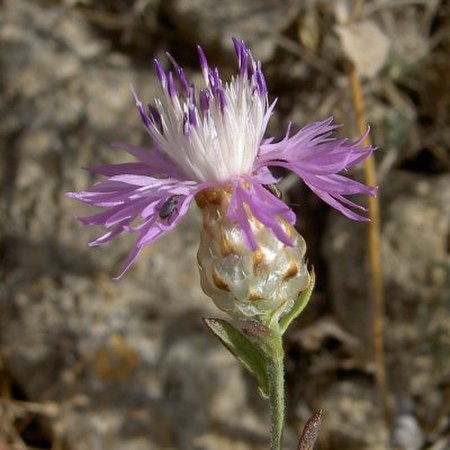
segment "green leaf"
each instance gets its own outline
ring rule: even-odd
[[[289,313],[284,316],[280,321],[280,328],[282,335],[284,333],[292,321],[299,316],[304,309],[308,303],[314,288],[315,282],[315,274],[313,269],[310,274],[310,280],[308,285],[306,289],[302,291]]]
[[[205,324],[222,343],[244,366],[251,373],[257,378],[261,394],[265,397],[268,397],[268,377],[265,357],[262,351],[243,334],[226,321],[221,319],[213,318],[203,318]]]

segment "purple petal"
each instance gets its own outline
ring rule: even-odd
[[[266,142],[262,145],[255,165],[257,169],[263,166],[275,166],[287,168],[295,173],[323,200],[348,217],[357,220],[367,220],[350,210],[347,206],[358,209],[365,209],[344,197],[348,195],[359,194],[374,196],[376,192],[376,188],[353,180],[338,173],[353,166],[366,159],[375,149],[371,147],[359,148],[367,135],[367,131],[357,142],[349,142],[345,139],[332,137],[332,132],[338,127],[332,123],[332,117],[323,121],[313,123],[303,128],[290,138],[288,134],[278,143]]]
[[[83,216],[85,217],[78,216],[75,218],[85,225],[92,226],[99,225],[105,223],[111,215],[115,213],[115,211],[119,210],[119,208],[111,208],[89,216]]]
[[[292,246],[292,241],[282,228],[279,221],[279,216],[288,220],[291,224],[295,223],[295,215],[285,204],[261,187],[257,190],[254,185],[250,185],[250,191],[241,187],[241,194],[245,202],[250,208],[255,218],[272,231],[278,239],[287,245]]]
[[[241,181],[236,181],[228,210],[229,218],[237,221],[242,231],[247,244],[254,251],[257,247],[256,240],[247,215],[247,206],[255,218],[265,226],[271,230],[278,239],[287,245],[292,245],[292,241],[283,229],[280,223],[280,218],[284,219],[291,224],[295,223],[295,215],[291,209],[280,200],[271,194],[259,184],[255,183],[249,177],[246,179],[248,188],[243,187]]]
[[[107,229],[105,233],[91,242],[92,247],[104,244],[123,232],[133,232],[139,234],[128,258],[125,262],[116,278],[120,278],[128,269],[134,261],[144,246],[154,241],[167,232],[173,229],[184,217],[196,193],[203,189],[211,187],[211,183],[200,184],[186,181],[171,179],[160,179],[138,174],[123,174],[113,175],[106,180],[96,184],[88,191],[77,194],[78,199],[97,206],[103,204],[106,197],[112,206],[107,205],[105,209],[91,216],[78,218],[81,222],[87,225],[102,225]],[[180,201],[167,217],[160,215],[160,206],[174,195],[180,196]],[[109,173],[118,171],[108,168],[104,170]],[[137,166],[132,166],[134,170]],[[122,188],[127,185],[127,189]]]
[[[368,208],[361,205],[359,205],[343,196],[338,194],[334,196],[338,201],[342,203],[350,206],[353,208],[358,209],[362,211],[367,212],[368,210]]]
[[[109,178],[111,180],[129,184],[135,186],[151,186],[151,187],[159,185],[161,181],[158,179],[148,176],[128,174],[121,174],[119,175],[115,175]]]
[[[103,235],[90,242],[89,241],[89,246],[92,247],[96,247],[104,244],[108,242],[118,235],[123,231],[123,229],[122,225],[118,225],[118,226],[108,231]]]
[[[118,211],[112,215],[104,222],[104,226],[108,228],[112,227],[112,226],[130,219],[135,219],[138,215],[142,208],[146,206],[148,202],[148,199],[141,199],[129,203],[125,205]]]
[[[279,215],[291,224],[295,224],[296,218],[295,213],[281,200],[276,197],[271,193],[267,190],[261,186],[257,185],[253,185],[253,189],[255,196],[250,196],[251,199],[255,199],[254,202],[255,206],[266,211],[270,215]]]
[[[111,165],[91,166],[86,169],[91,172],[106,176],[112,176],[122,174],[147,175],[152,174],[152,167],[146,164],[142,163],[124,163],[120,164]]]
[[[185,178],[184,174],[179,169],[174,162],[161,152],[154,148],[152,149],[144,149],[129,143],[121,142],[116,142],[111,144],[113,147],[125,150],[143,163],[145,163],[148,170],[148,176],[159,175],[164,175],[168,177],[176,178],[181,180]]]
[[[132,251],[129,257],[123,265],[115,279],[119,279],[128,270],[139,254],[143,247],[155,241],[164,234],[174,228],[186,214],[196,192],[202,188],[196,187],[191,194],[186,196],[182,201],[179,207],[175,213],[175,217],[168,221],[161,221],[157,214],[155,214],[146,222],[145,226],[141,227],[139,236],[136,241]]]
[[[318,176],[305,173],[302,173],[302,179],[307,184],[323,191],[329,192],[335,195],[347,195],[362,194],[372,196],[374,196],[376,189],[354,180],[338,174],[334,174],[326,176]]]
[[[248,247],[254,251],[257,249],[257,245],[255,237],[253,232],[246,212],[243,203],[242,195],[240,191],[239,187],[235,187],[232,194],[229,205],[227,214],[229,218],[236,221],[239,225],[242,231],[245,240]]]

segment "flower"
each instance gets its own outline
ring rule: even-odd
[[[152,148],[146,149],[127,143],[112,144],[134,156],[135,162],[90,167],[90,171],[107,177],[88,189],[68,196],[103,209],[94,215],[78,218],[84,225],[103,225],[107,232],[91,242],[91,246],[102,245],[123,232],[137,233],[137,239],[117,278],[127,270],[144,247],[175,227],[186,213],[192,200],[202,191],[221,190],[229,193],[226,211],[227,219],[236,224],[247,246],[254,252],[258,246],[253,224],[255,220],[270,231],[279,241],[288,246],[294,245],[283,224],[294,224],[295,216],[292,210],[266,187],[278,182],[267,168],[275,166],[287,168],[295,173],[323,200],[349,218],[356,220],[368,220],[355,211],[365,209],[348,199],[348,195],[356,194],[375,195],[375,187],[364,185],[339,173],[365,160],[375,149],[361,146],[365,136],[353,143],[333,135],[337,127],[331,118],[309,124],[290,137],[290,125],[284,138],[278,142],[263,137],[275,103],[269,103],[267,88],[260,62],[255,61],[244,43],[233,39],[238,62],[238,72],[227,84],[221,80],[218,69],[209,67],[204,51],[198,46],[199,59],[205,85],[196,95],[194,84],[189,83],[182,69],[169,54],[174,71],[164,71],[159,61],[155,59],[155,68],[160,87],[160,95],[147,110],[132,87],[132,90],[142,122],[152,140]]]

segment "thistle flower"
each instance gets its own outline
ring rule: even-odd
[[[169,54],[174,70],[165,72],[159,61],[155,59],[155,68],[160,87],[160,96],[146,109],[133,88],[136,105],[144,126],[151,138],[152,146],[146,149],[127,143],[112,144],[134,156],[135,162],[90,167],[90,171],[107,177],[85,191],[67,195],[103,210],[93,215],[78,219],[86,225],[103,225],[107,232],[91,242],[91,246],[102,245],[124,232],[136,233],[137,237],[132,250],[117,278],[121,277],[134,261],[144,247],[175,227],[186,213],[194,197],[203,209],[207,223],[220,222],[222,230],[216,237],[220,240],[225,228],[238,236],[239,255],[244,251],[242,245],[250,252],[256,252],[269,241],[267,255],[277,247],[284,251],[290,248],[298,248],[298,261],[302,260],[304,252],[302,240],[293,228],[295,216],[292,210],[265,187],[278,181],[267,168],[276,166],[286,168],[297,174],[321,199],[352,220],[368,220],[354,210],[365,209],[348,199],[348,195],[356,194],[375,195],[375,189],[348,178],[339,173],[366,159],[374,149],[360,147],[365,136],[355,142],[335,137],[333,133],[337,127],[330,118],[309,124],[290,137],[290,125],[284,138],[276,143],[273,138],[263,139],[267,125],[276,103],[269,103],[266,84],[260,63],[256,61],[243,42],[233,39],[238,63],[238,73],[225,84],[220,77],[218,69],[209,67],[204,51],[198,46],[199,60],[205,84],[196,94],[194,85],[189,83],[182,69]],[[214,204],[215,192],[223,192],[221,199],[213,213],[210,206]],[[303,276],[296,286],[304,285],[304,269],[298,269]],[[214,248],[214,243],[208,242],[208,248]]]

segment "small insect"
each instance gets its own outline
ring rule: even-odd
[[[279,199],[282,199],[282,193],[276,184],[266,184],[268,185],[263,185],[263,187]]]
[[[159,211],[159,216],[161,219],[165,219],[169,218],[174,211],[178,205],[181,197],[181,195],[177,194],[171,196],[164,202]]]

